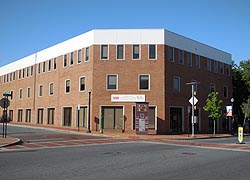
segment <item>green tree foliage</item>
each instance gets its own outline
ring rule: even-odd
[[[246,61],[241,61],[239,65],[234,64],[232,69],[232,73],[233,91],[233,96],[234,100],[233,109],[233,113],[235,116],[236,120],[238,120],[238,124],[243,125],[244,114],[243,114],[241,106],[244,101],[250,96],[250,60],[244,60]]]
[[[214,122],[214,135],[215,133],[215,124],[217,119],[221,117],[222,114],[221,113],[222,105],[221,107],[222,101],[223,100],[218,100],[217,96],[218,94],[218,92],[212,92],[208,94],[208,98],[206,100],[206,105],[202,108],[207,112],[208,112],[209,116],[208,114],[209,118],[211,118]]]
[[[244,121],[243,125],[245,125],[245,123],[246,119],[250,117],[250,98],[248,98],[246,102],[242,103],[241,108],[244,115]]]

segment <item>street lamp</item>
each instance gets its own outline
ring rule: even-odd
[[[232,99],[230,100],[232,104],[231,103],[232,108],[231,106],[232,110],[232,114],[231,117],[232,115],[232,120],[231,125],[232,123],[232,128],[231,128],[233,132],[231,133],[234,133],[235,129],[234,130],[235,124],[233,114],[233,106],[234,98],[230,98]]]
[[[88,89],[88,126],[87,133],[91,133],[90,126],[90,114],[91,106],[90,108],[91,99],[91,95],[92,89]]]

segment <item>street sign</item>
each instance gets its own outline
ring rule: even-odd
[[[10,103],[10,101],[6,98],[2,98],[0,101],[0,105],[2,108],[6,108],[9,107]]]
[[[198,99],[194,96],[192,97],[191,97],[189,101],[191,103],[189,104],[195,105],[198,101]]]
[[[243,127],[238,127],[238,140],[241,145],[243,141]]]

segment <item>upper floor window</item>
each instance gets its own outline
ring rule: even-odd
[[[230,65],[226,65],[226,75],[229,76],[230,74]]]
[[[51,58],[48,62],[48,72],[52,71],[51,70]]]
[[[70,65],[73,65],[74,63],[74,52],[71,52],[70,55]]]
[[[22,78],[26,77],[25,76],[25,67],[22,72],[24,72],[22,74]]]
[[[31,88],[29,86],[27,89],[27,98],[30,98],[31,94],[30,95],[31,91]]]
[[[210,83],[210,92],[215,92],[215,84],[214,83]]]
[[[195,65],[196,69],[200,69],[200,56],[199,55],[195,55]]]
[[[228,87],[226,86],[224,86],[223,91],[224,89],[224,93],[222,94],[224,94],[224,98],[228,98]]]
[[[190,52],[187,52],[187,66],[190,67],[192,66],[192,57]]]
[[[42,73],[41,72],[41,64],[39,62],[38,67],[38,74]]]
[[[64,67],[68,66],[67,65],[67,54],[65,54],[64,57],[64,62],[63,60],[64,64]]]
[[[70,93],[70,80],[66,80],[65,83],[65,93]]]
[[[133,58],[134,60],[139,59],[140,59],[140,46],[138,45],[133,45]]]
[[[86,47],[85,50],[85,61],[89,61],[89,47]]]
[[[53,95],[54,93],[54,83],[53,82],[49,84],[49,95]]]
[[[149,90],[150,84],[149,86],[150,81],[149,83],[150,79],[149,81],[149,75],[139,75],[139,90]]]
[[[174,77],[173,80],[173,88],[174,92],[178,92],[176,93],[180,92],[180,77]]]
[[[56,70],[57,66],[57,60],[58,59],[54,58],[54,62],[53,69]]]
[[[184,64],[184,55],[183,50],[178,50],[178,54],[179,64]]]
[[[117,45],[116,49],[117,53],[116,54],[116,58],[119,60],[124,59],[124,45]]]
[[[224,74],[224,64],[222,63],[220,63],[220,73],[223,74]]]
[[[216,61],[214,61],[214,62],[213,66],[214,64],[213,69],[214,73],[218,73],[218,62]]]
[[[26,70],[26,77],[29,77],[29,67],[27,67]]]
[[[207,58],[207,64],[206,68],[207,66],[207,71],[209,71],[210,73],[211,69],[211,59]]]
[[[43,96],[43,85],[39,85],[39,95],[40,97]]]
[[[80,91],[84,91],[85,89],[85,77],[80,77]]]
[[[107,75],[107,90],[117,90],[118,89],[117,86],[117,78],[118,80],[117,76],[119,75]]]
[[[108,58],[108,45],[101,45],[101,59],[103,60],[107,60]]]
[[[149,51],[149,59],[156,59],[156,45],[152,44],[151,43],[148,47]]]
[[[43,65],[43,72],[45,72],[46,68],[46,62],[44,60]]]
[[[13,78],[11,79],[15,80],[15,72],[13,72]],[[31,74],[31,76],[32,76],[32,75]]]
[[[82,61],[82,50],[80,50],[82,49],[78,50],[77,61],[79,65]]]
[[[19,89],[19,99],[22,99],[23,93],[22,89]]]
[[[30,69],[30,76],[33,76],[33,66],[31,66]]]
[[[174,62],[174,48],[172,47],[168,47],[168,57],[170,62]]]

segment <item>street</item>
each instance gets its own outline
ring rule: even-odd
[[[250,157],[248,152],[231,150],[217,149],[206,147],[200,147],[181,145],[177,145],[152,141],[129,141],[125,142],[118,139],[112,142],[107,141],[112,138],[102,138],[108,142],[106,143],[85,144],[76,146],[71,145],[54,148],[30,148],[14,150],[0,150],[0,157],[1,179],[47,179],[98,179],[107,180],[114,179],[118,180],[127,179],[141,179],[145,180],[156,179],[166,179],[177,180],[190,179],[195,180],[206,179],[235,180],[235,179],[248,180],[250,176],[249,167]],[[63,133],[51,130],[35,129],[19,127],[9,127],[10,134],[15,135],[25,136],[25,133],[34,134],[61,134]],[[215,143],[219,140],[219,143],[232,143],[236,139],[228,138],[224,139],[192,140],[192,141],[208,143],[208,142]],[[95,139],[91,139],[93,137],[81,136],[92,141],[100,140],[100,137],[94,137]],[[249,137],[246,137],[247,145],[249,142]],[[14,133],[13,129],[18,129],[18,132]],[[74,139],[78,139],[76,135]]]

